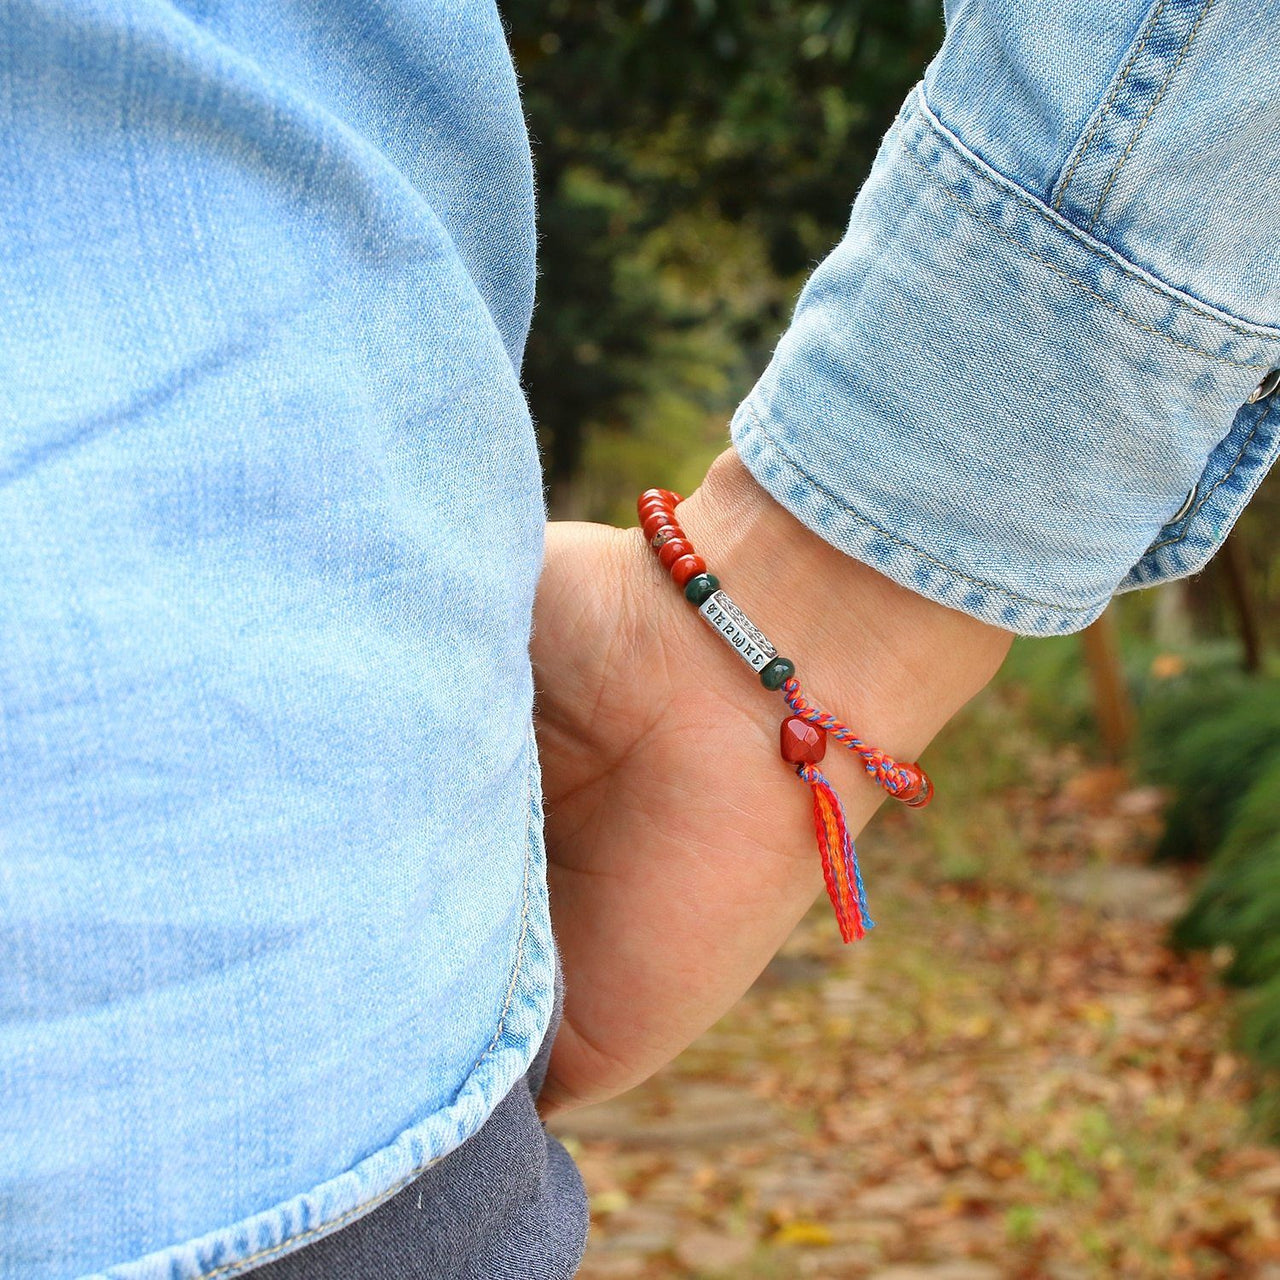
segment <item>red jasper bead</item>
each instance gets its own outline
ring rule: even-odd
[[[638,507],[638,514],[641,522],[655,515],[661,515],[668,520],[674,520],[674,510],[670,505],[657,502],[644,503]]]
[[[825,731],[797,716],[790,716],[782,721],[780,727],[780,749],[783,760],[791,764],[818,763],[824,758],[827,739]]]
[[[707,568],[705,561],[701,556],[692,553],[681,556],[670,565],[671,576],[678,586],[683,588],[692,577],[706,572]]]
[[[669,490],[657,489],[650,489],[642,493],[637,500],[636,507],[639,518],[642,522],[650,515],[658,511],[663,511],[670,515],[681,500],[680,496]]]
[[[642,517],[642,528],[646,539],[651,540],[661,528],[671,525],[672,517],[670,513],[658,511]]]
[[[673,539],[686,540],[683,532],[679,526],[673,523],[667,523],[658,529],[656,533],[649,540],[652,547],[657,550]]]
[[[694,555],[694,549],[689,543],[681,538],[677,537],[663,543],[658,549],[658,557],[664,569],[670,570],[676,561],[682,557]]]

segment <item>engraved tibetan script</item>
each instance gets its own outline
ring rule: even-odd
[[[698,608],[702,616],[739,654],[757,673],[777,656],[777,651],[767,638],[747,617],[724,591],[718,589]]]

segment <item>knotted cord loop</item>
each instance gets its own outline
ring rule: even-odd
[[[932,786],[920,766],[901,764],[883,751],[859,738],[847,724],[811,703],[803,696],[799,680],[793,676],[783,682],[780,688],[788,706],[794,715],[818,727],[861,759],[869,776],[890,795],[916,807],[926,804],[932,797]]]

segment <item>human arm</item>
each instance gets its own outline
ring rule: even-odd
[[[729,589],[801,665],[810,689],[890,750],[911,757],[996,666],[1006,630],[1042,634],[1083,628],[1119,589],[1194,571],[1213,552],[1276,453],[1270,398],[1247,399],[1280,357],[1276,219],[1277,171],[1255,164],[1280,131],[1274,68],[1241,52],[1258,34],[1240,11],[1214,4],[973,4],[953,5],[947,45],[891,130],[841,244],[814,275],[769,369],[735,416],[732,435],[748,471],[777,501],[765,524],[788,512],[812,540],[740,539],[746,520],[711,482],[680,513]],[[776,721],[731,656],[695,622],[654,565],[646,599],[635,535],[553,528],[534,645],[541,685],[554,901],[570,993],[549,1105],[606,1094],[643,1075],[715,1016],[752,977],[819,886],[803,795],[776,759]],[[595,716],[548,716],[567,665],[557,639],[579,649],[568,669]],[[784,848],[803,860],[791,880],[760,875]],[[846,787],[854,827],[862,825],[877,796]],[[898,663],[904,640],[919,660],[908,675]],[[964,614],[991,630],[951,630]],[[844,563],[848,592],[828,590]],[[562,608],[578,625],[558,630]],[[753,734],[754,755],[736,751]]]
[[[783,705],[704,624],[658,565],[638,530],[553,522],[537,604],[533,640],[553,919],[566,973],[566,1006],[542,1100],[547,1112],[607,1097],[643,1080],[692,1040],[749,986],[822,888],[807,791],[778,757],[777,733]],[[825,543],[769,497],[729,449],[678,511],[683,526],[708,557],[725,588],[796,662],[808,688],[888,751],[914,760],[943,723],[993,675],[1009,644],[1009,634],[912,593]],[[848,758],[825,765],[842,793],[852,830],[861,829],[883,797]]]

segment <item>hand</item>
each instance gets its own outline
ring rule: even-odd
[[[540,1103],[544,1114],[607,1098],[640,1082],[677,1054],[736,1001],[767,963],[822,888],[808,790],[778,756],[778,726],[787,709],[696,614],[657,562],[639,530],[552,522],[535,611],[533,647],[553,923],[565,966],[566,1007]],[[796,665],[806,693],[891,753],[913,761],[940,726],[992,676],[1008,647],[1009,635],[919,597],[827,545],[773,501],[729,450],[677,514],[726,589]],[[823,766],[843,796],[851,831],[859,830],[883,796],[834,743]]]

